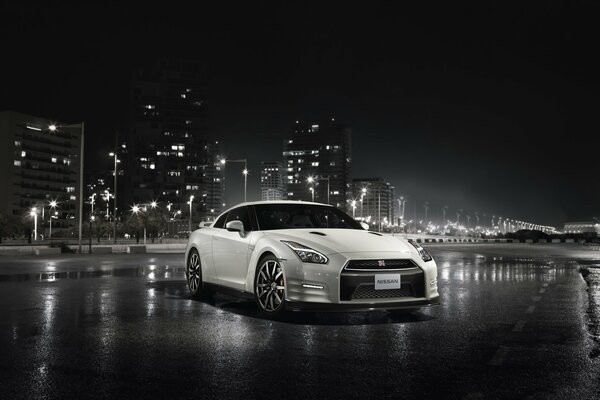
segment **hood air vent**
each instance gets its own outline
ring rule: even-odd
[[[321,232],[313,231],[309,232],[309,233],[318,235],[322,236],[326,236],[326,234]]]

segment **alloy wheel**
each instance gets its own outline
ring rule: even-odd
[[[200,261],[199,256],[197,252],[193,252],[189,258],[187,270],[187,277],[188,285],[192,294],[196,293],[201,283],[201,278]]]
[[[264,311],[269,312],[275,312],[281,307],[284,300],[285,289],[284,282],[283,271],[279,262],[268,258],[261,266],[258,272],[256,282],[256,297],[259,304]]]

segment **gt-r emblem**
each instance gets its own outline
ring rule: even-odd
[[[383,260],[379,260],[378,262],[378,266],[381,267],[385,267],[385,261]]]

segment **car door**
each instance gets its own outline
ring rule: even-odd
[[[230,210],[225,223],[235,220],[239,220],[243,223],[245,232],[231,232],[224,228],[219,230],[213,235],[212,246],[215,270],[220,284],[243,290],[245,286],[250,250],[249,250],[252,233],[249,210],[247,206],[243,206]]]

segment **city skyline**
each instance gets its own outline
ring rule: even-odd
[[[515,11],[509,6],[482,6],[486,17],[458,27],[451,24],[451,17],[464,9],[436,10],[427,18],[405,19],[409,11],[378,5],[362,13],[350,6],[341,11],[330,5],[313,14],[312,8],[292,7],[285,24],[275,17],[283,10],[265,5],[247,15],[253,18],[197,24],[184,20],[176,30],[165,29],[173,20],[172,14],[124,8],[116,17],[109,6],[84,24],[74,17],[88,9],[83,6],[49,6],[33,9],[5,6],[5,14],[18,16],[3,26],[5,37],[19,36],[19,44],[6,43],[15,60],[2,66],[3,75],[11,78],[0,96],[0,110],[13,110],[72,123],[86,121],[86,150],[103,149],[102,154],[85,154],[89,163],[99,159],[112,147],[115,130],[127,131],[131,70],[159,56],[186,56],[204,59],[208,67],[208,136],[222,141],[227,159],[248,159],[248,198],[260,199],[260,162],[277,159],[293,121],[308,122],[333,117],[352,126],[354,146],[351,177],[382,176],[403,196],[416,203],[418,214],[427,200],[434,216],[444,206],[559,226],[567,220],[588,220],[597,215],[599,189],[588,183],[596,152],[590,145],[596,122],[591,117],[598,101],[588,83],[593,72],[587,59],[588,26],[573,19],[588,7],[580,2],[571,7],[520,8],[520,16],[537,16],[533,25],[528,18],[514,18],[509,30],[502,22]],[[359,29],[331,29],[328,18],[340,12],[342,28],[351,28],[360,20]],[[27,64],[28,48],[38,44],[37,58],[53,62]],[[226,172],[228,185],[242,185],[242,177],[232,169]],[[58,39],[86,45],[56,50],[51,44]],[[115,29],[96,36],[104,19],[114,18]],[[553,31],[555,21],[564,21],[565,31]],[[242,199],[241,189],[238,196],[226,198],[229,205]],[[391,22],[385,28],[374,23],[381,19]],[[577,75],[566,67],[578,64]],[[528,42],[541,44],[529,52]],[[147,34],[149,43],[136,43]],[[71,35],[73,30],[80,32],[77,39]]]

